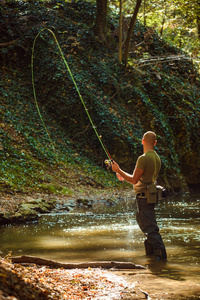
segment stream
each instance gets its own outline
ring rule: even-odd
[[[177,195],[167,198],[158,204],[156,208],[157,220],[167,251],[168,259],[166,263],[160,262],[155,262],[155,259],[146,257],[144,249],[144,237],[137,224],[135,217],[136,208],[134,199],[126,196],[126,192],[124,192],[124,200],[113,206],[109,206],[104,203],[95,203],[91,209],[78,208],[66,213],[55,213],[41,215],[41,218],[35,223],[7,226],[1,227],[0,244],[1,256],[5,256],[11,251],[13,256],[20,256],[24,254],[38,256],[64,262],[97,261],[104,260],[128,261],[146,266],[154,273],[159,276],[179,280],[183,280],[188,279],[200,282],[200,197],[199,193]]]

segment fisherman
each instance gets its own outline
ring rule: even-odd
[[[155,183],[159,173],[161,166],[161,161],[157,153],[155,152],[154,147],[157,142],[155,133],[151,131],[147,131],[144,135],[142,139],[143,149],[143,155],[139,156],[134,171],[132,175],[123,171],[115,161],[112,161],[112,169],[116,174],[119,180],[124,180],[132,184],[133,184],[136,197],[137,206],[136,219],[141,230],[145,234],[146,238],[144,242],[146,253],[146,255],[154,254],[157,259],[166,260],[167,258],[166,250],[161,236],[159,230],[156,220],[155,209],[154,211],[155,203],[147,203],[147,186],[150,184]]]

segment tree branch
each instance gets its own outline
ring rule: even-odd
[[[14,40],[9,42],[1,43],[0,44],[0,48],[2,48],[7,47],[12,45],[18,41],[18,39],[16,39]]]
[[[29,263],[27,264],[33,263],[39,265],[44,265],[52,267],[68,269],[83,268],[89,268],[87,267],[96,268],[103,268],[108,269],[112,268],[119,269],[147,269],[141,265],[137,265],[133,263],[129,262],[125,262],[107,261],[84,262],[76,263],[65,263],[55,262],[57,261],[42,258],[33,256],[27,256],[23,255],[25,256],[11,257],[12,264],[13,263]]]

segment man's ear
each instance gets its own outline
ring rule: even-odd
[[[154,147],[157,143],[157,140],[155,140]]]

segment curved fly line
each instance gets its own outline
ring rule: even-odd
[[[87,108],[80,92],[72,73],[66,60],[63,53],[61,48],[55,35],[53,31],[47,28],[43,28],[36,36],[33,43],[31,60],[31,64],[32,82],[34,98],[39,116],[49,139],[51,143],[52,148],[55,152],[54,144],[51,138],[44,121],[41,114],[38,103],[36,95],[34,79],[33,63],[34,61],[34,53],[36,41],[39,36],[42,32],[42,31],[47,30],[52,34],[57,45],[62,58],[65,65],[66,66],[71,78],[73,82],[80,99],[82,103],[86,113],[88,117],[92,127],[93,128],[98,139],[101,145],[109,160],[110,162],[111,158],[111,157],[106,147],[103,143],[100,136],[97,131],[96,127],[95,127]]]

